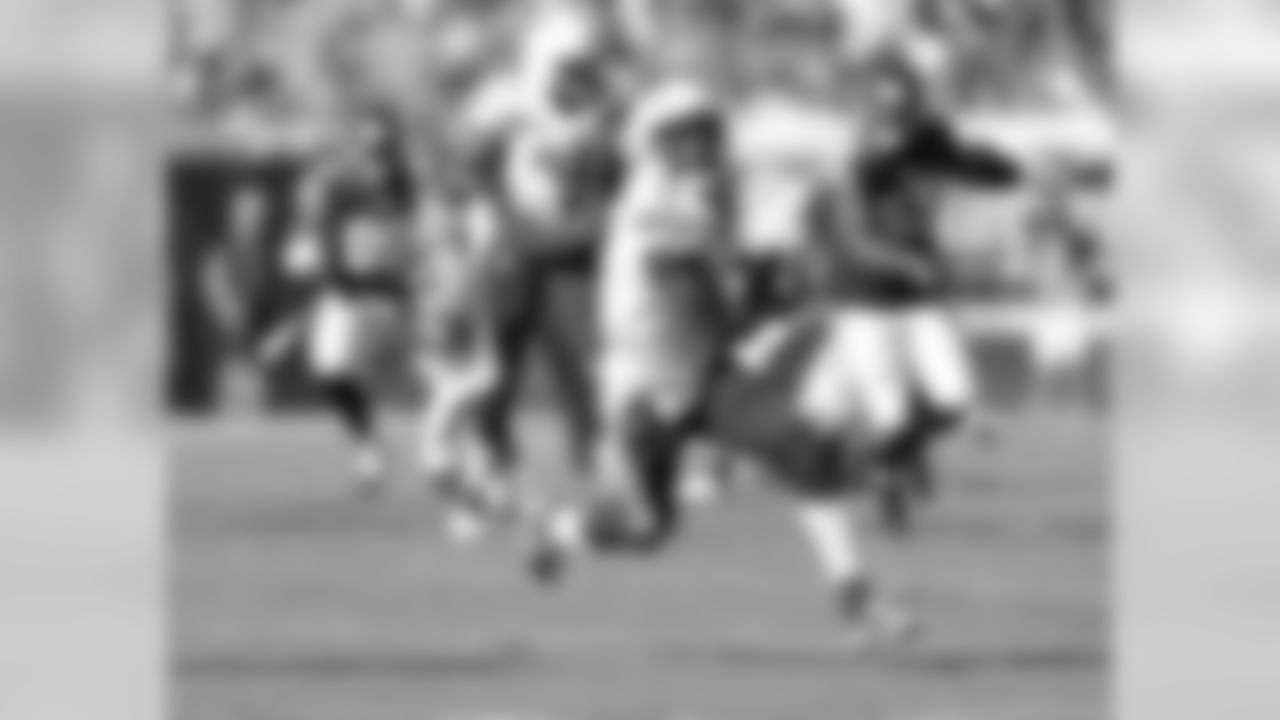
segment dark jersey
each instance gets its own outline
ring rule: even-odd
[[[857,159],[854,181],[867,237],[861,240],[883,244],[886,251],[902,254],[931,269],[931,275],[946,278],[946,264],[938,237],[936,224],[945,187],[950,184],[1004,185],[1016,182],[1019,174],[1015,165],[1000,154],[986,148],[966,143],[941,122],[926,122],[907,132],[897,143],[885,148],[870,149]],[[908,300],[941,292],[946,280],[922,282],[894,272],[860,273],[867,292],[883,300]]]
[[[321,271],[317,279],[326,286],[350,289],[379,289],[400,293],[407,278],[399,253],[407,244],[406,233],[416,194],[414,179],[406,159],[397,154],[386,152],[352,157],[327,158],[318,163],[304,182],[300,222],[321,244]]]

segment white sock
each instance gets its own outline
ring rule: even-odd
[[[446,513],[445,520],[446,533],[451,541],[459,545],[469,545],[474,544],[483,539],[487,529],[482,519],[474,513],[460,508],[455,508]]]
[[[357,446],[355,450],[355,470],[361,480],[370,481],[380,479],[385,469],[385,464],[382,451],[376,442],[365,442]]]
[[[553,544],[561,550],[577,552],[585,548],[588,543],[586,523],[586,517],[579,509],[570,507],[554,512],[550,519],[548,527],[548,534]]]
[[[855,518],[851,509],[838,500],[804,502],[798,509],[798,519],[813,549],[820,569],[826,580],[834,585],[842,585],[862,577],[866,570],[858,536]]]
[[[696,507],[709,505],[718,499],[721,490],[727,483],[726,477],[728,473],[727,460],[715,449],[702,445],[694,445],[690,449],[682,469],[681,496],[689,504]]]
[[[488,453],[479,440],[473,437],[458,438],[458,468],[473,491],[477,493],[491,510],[510,509],[515,506],[517,500],[514,486],[499,474]]]
[[[419,436],[418,445],[418,470],[425,479],[436,480],[453,467],[453,459],[450,454],[450,450],[444,442],[438,440],[434,434],[425,431]]]
[[[466,460],[461,450],[454,419],[457,415],[455,397],[447,392],[449,387],[441,385],[437,389],[437,395],[432,397],[419,420],[419,461],[421,470],[426,477],[435,478],[451,473],[466,470],[460,465]]]

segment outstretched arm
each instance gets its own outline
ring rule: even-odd
[[[955,128],[939,122],[931,124],[922,130],[916,148],[917,158],[933,172],[957,181],[988,186],[1005,187],[1021,182],[1024,174],[1018,162],[1009,154],[1001,151],[992,144],[968,137]]]

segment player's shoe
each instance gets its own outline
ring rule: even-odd
[[[681,475],[680,488],[680,497],[684,505],[691,508],[704,508],[716,505],[724,498],[735,483],[737,469],[735,459],[728,456],[727,452],[720,448],[698,447],[696,453],[686,462]]]
[[[884,473],[878,495],[881,520],[886,531],[894,537],[903,538],[909,536],[916,527],[915,506],[918,496],[914,481],[900,468],[889,468]]]
[[[491,532],[499,514],[491,499],[479,490],[478,483],[468,482],[460,473],[440,471],[429,476],[429,483],[444,506],[444,532],[449,541],[457,545],[473,545],[485,539]]]
[[[362,498],[372,498],[381,494],[385,489],[388,482],[387,478],[388,470],[386,460],[381,452],[375,448],[361,448],[356,451],[351,469],[353,486],[357,495]]]
[[[880,596],[871,582],[864,577],[846,583],[837,590],[837,607],[845,625],[844,640],[851,648],[858,650],[872,647],[899,646],[908,642],[918,636],[922,629],[918,621],[908,612]]]
[[[528,559],[528,566],[531,576],[542,585],[553,585],[562,580],[572,562],[588,551],[606,552],[626,544],[631,538],[621,506],[611,502],[598,502],[579,507],[566,507],[543,513],[536,525],[532,546]]]
[[[538,583],[545,586],[554,586],[563,579],[573,559],[589,540],[587,536],[589,519],[580,508],[568,507],[541,513],[541,517],[535,522],[532,543],[526,563],[531,577]]]
[[[529,568],[534,578],[545,584],[552,584],[561,579],[570,563],[585,553],[621,554],[634,556],[650,554],[664,540],[657,537],[643,517],[646,509],[620,501],[616,498],[600,498],[584,507],[563,508],[550,514],[542,513],[535,535],[529,559]]]
[[[569,555],[565,549],[550,541],[544,539],[536,541],[528,557],[528,570],[531,576],[539,585],[548,586],[554,586],[560,583],[566,573],[569,563]]]

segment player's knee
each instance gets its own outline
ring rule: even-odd
[[[830,500],[843,498],[867,488],[872,467],[866,460],[862,451],[833,442],[820,450],[819,454],[799,471],[793,480],[796,492],[804,498],[818,500]]]
[[[804,497],[822,498],[843,496],[856,490],[863,485],[867,476],[865,469],[869,464],[866,445],[859,434],[840,434],[814,427],[803,421],[795,421],[771,434],[767,441],[756,443],[752,451],[779,482],[788,490]]]
[[[974,394],[967,381],[958,380],[954,382],[924,384],[918,396],[918,404],[914,417],[909,418],[911,425],[926,426],[938,432],[950,429],[961,424],[970,413],[974,404]]]
[[[913,370],[915,390],[919,401],[931,411],[943,415],[962,415],[971,407],[975,393],[975,381],[970,361],[959,340],[944,332],[940,332],[933,336],[927,336],[912,349],[911,363]]]
[[[963,423],[966,417],[964,410],[960,409],[922,406],[906,423],[881,446],[880,456],[892,466],[913,466],[919,464],[927,456],[929,449],[939,439],[953,431]]]
[[[907,427],[911,419],[909,394],[901,388],[893,386],[881,386],[864,395],[861,411],[853,416],[858,419],[853,430],[871,441],[894,437]]]

